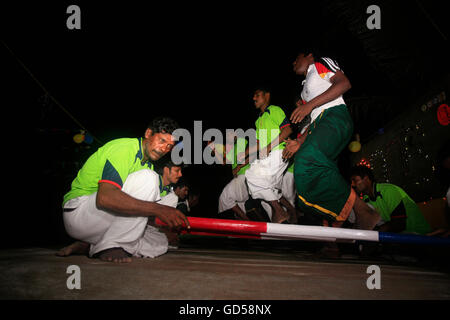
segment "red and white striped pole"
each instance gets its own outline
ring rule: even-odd
[[[205,218],[192,217],[187,217],[190,224],[190,230],[183,230],[183,233],[203,235],[230,236],[244,238],[269,239],[282,239],[318,241],[353,241],[389,242],[402,243],[409,243],[439,245],[450,245],[450,238],[444,238],[410,234],[402,234],[382,232],[368,230],[350,229],[318,226],[298,225],[283,224],[249,221],[245,221]],[[155,224],[164,225],[161,220],[157,219]]]
[[[249,221],[219,219],[192,217],[187,217],[190,225],[190,230],[183,232],[189,234],[207,235],[228,236],[265,239],[292,239],[322,241],[353,240],[378,241],[378,232],[374,231],[346,229],[316,226],[294,225]],[[156,223],[160,225],[165,225],[157,218]]]

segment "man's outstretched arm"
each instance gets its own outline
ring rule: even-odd
[[[108,211],[111,211],[120,214],[130,216],[145,216],[143,217],[155,216],[167,224],[170,228],[179,228],[183,226],[189,227],[189,223],[185,215],[183,215],[180,211],[168,206],[162,205],[155,202],[146,201],[137,199],[127,194],[112,184],[106,183],[99,183],[99,188],[97,193],[96,204],[98,208]]]

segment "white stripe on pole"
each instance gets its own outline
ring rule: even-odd
[[[278,235],[309,238],[329,238],[352,240],[379,241],[379,235],[377,231],[366,230],[350,229],[328,227],[316,226],[294,225],[271,223],[267,223],[267,232],[265,235],[269,236],[274,235]]]
[[[331,237],[327,237],[307,236],[293,235],[281,234],[269,233],[271,234],[266,233],[262,233],[261,236],[262,239],[275,239],[296,240],[300,240],[317,241],[321,241],[334,242],[338,239]]]

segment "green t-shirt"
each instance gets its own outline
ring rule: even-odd
[[[431,228],[416,203],[407,195],[405,191],[396,185],[385,183],[374,183],[375,198],[376,197],[375,201],[368,196],[364,196],[364,201],[374,206],[380,214],[382,219],[387,222],[394,218],[402,218],[406,217],[406,232],[412,232],[422,234],[430,232]]]
[[[95,193],[98,189],[98,183],[101,182],[111,183],[121,189],[128,175],[134,172],[144,169],[153,169],[153,164],[149,161],[142,163],[143,157],[142,138],[123,138],[110,141],[90,156],[78,173],[71,186],[71,190],[64,195],[63,206],[68,201],[74,198]]]
[[[162,198],[168,194],[171,190],[171,189],[170,185],[166,186],[163,185],[163,180],[161,175],[159,175],[159,181],[160,197]]]
[[[282,128],[291,125],[283,110],[279,106],[269,105],[265,110],[259,117],[255,122],[256,132],[256,136],[259,141],[260,149],[264,148],[272,142],[280,133]],[[285,142],[283,142],[271,150],[285,149]]]
[[[228,163],[232,163],[232,168],[233,170],[237,167],[238,163],[237,158],[238,154],[245,152],[246,147],[248,143],[246,139],[244,138],[237,138],[236,142],[234,145],[233,149],[229,151],[226,155],[226,158]],[[240,175],[245,174],[246,170],[250,167],[249,163],[243,167],[238,171],[237,175]]]

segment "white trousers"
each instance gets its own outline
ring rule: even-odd
[[[150,257],[154,258],[167,252],[168,248],[168,242],[167,237],[156,228],[147,225],[148,217],[133,217],[121,216],[98,209],[96,205],[96,199],[97,193],[87,196],[83,196],[70,200],[65,204],[65,208],[77,208],[69,212],[64,212],[64,223],[67,233],[75,239],[90,243],[90,256],[109,248],[120,247],[132,255],[138,257]],[[123,185],[122,191],[135,198],[141,200],[154,202],[160,200],[158,174],[149,169],[143,169],[129,175]]]
[[[272,201],[279,200],[283,194],[281,192],[283,175],[289,163],[282,160],[282,150],[275,150],[270,152],[267,158],[255,160],[245,174],[250,193],[254,199],[262,199],[266,201]]]
[[[234,178],[226,185],[221,194],[219,198],[219,213],[223,212],[232,208],[237,204],[244,212],[246,212],[245,207],[245,203],[249,198],[249,194],[247,188],[245,175],[241,174]]]

